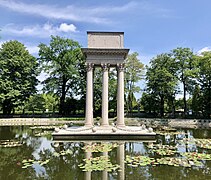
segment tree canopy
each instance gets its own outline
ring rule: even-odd
[[[134,103],[135,99],[134,93],[139,93],[141,89],[139,85],[137,84],[142,78],[143,80],[144,70],[144,64],[140,62],[140,61],[138,58],[138,53],[136,52],[133,53],[128,55],[127,59],[125,61],[125,81],[126,83],[125,88],[127,111],[132,111],[132,110],[135,105]]]
[[[39,46],[40,50],[39,51],[39,59],[42,64],[42,70],[48,74],[48,78],[43,81],[44,87],[45,92],[52,92],[60,96],[59,113],[64,115],[65,99],[68,94],[71,98],[72,97],[83,94],[85,85],[84,68],[85,70],[84,64],[84,60],[79,43],[73,40],[56,36],[57,37],[51,36],[51,40],[49,45],[41,43]]]
[[[3,114],[10,114],[13,109],[17,106],[23,104],[26,99],[32,94],[36,92],[36,86],[38,82],[37,77],[38,73],[37,68],[38,64],[35,57],[29,54],[28,49],[27,51],[23,44],[15,40],[14,41],[10,41],[3,43],[0,52],[0,101],[3,110]]]

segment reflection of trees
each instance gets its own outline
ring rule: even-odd
[[[73,153],[69,155],[56,157],[52,154],[53,152],[48,149],[44,149],[46,150],[40,152],[39,154],[41,159],[51,159],[49,163],[48,164],[43,167],[45,167],[46,175],[48,178],[49,179],[55,179],[53,180],[59,179],[57,180],[66,179],[83,179],[83,174],[78,166],[82,161],[82,160],[84,157],[84,153],[81,147],[84,145],[81,143],[60,143],[60,146],[54,149],[57,152],[61,152],[59,151],[70,149]]]
[[[41,143],[40,141],[36,139],[31,137],[30,131],[31,130],[26,127],[20,126],[9,126],[7,127],[1,127],[0,130],[2,136],[0,136],[2,140],[3,139],[13,140],[15,139],[24,143],[23,145],[19,147],[5,148],[0,148],[0,179],[22,179],[20,180],[25,179],[30,176],[30,179],[35,179],[36,175],[34,168],[22,169],[22,163],[21,165],[22,160],[32,158],[32,154],[35,150],[35,149],[39,147]]]
[[[77,166],[82,163],[85,156],[85,152],[82,148],[85,144],[76,142],[63,142],[58,144],[60,145],[49,148],[46,144],[43,145],[44,141],[50,144],[44,137],[40,138],[34,136],[31,130],[27,127],[20,126],[18,127],[4,127],[0,128],[0,138],[3,139],[15,139],[26,143],[22,146],[13,148],[0,148],[0,179],[49,179],[53,179],[57,180],[64,179],[84,179],[85,175],[86,174]],[[211,176],[211,161],[204,161],[204,167],[200,168],[194,167],[190,168],[178,167],[172,167],[165,165],[138,167],[130,167],[125,164],[124,178],[128,180],[133,179],[174,179],[180,178],[181,179],[195,179],[196,176],[206,180],[208,176]],[[183,130],[186,134],[183,133],[179,135],[163,136],[158,136],[159,140],[156,143],[172,145],[177,145],[181,139],[194,137],[199,138],[206,138],[211,137],[210,130],[189,130]],[[154,153],[148,151],[147,142],[127,142],[121,147],[123,147],[125,155],[135,156],[142,155],[150,156],[160,158],[160,156]],[[31,156],[36,152],[40,160],[45,160],[50,159],[48,164],[41,166],[37,165],[26,169],[22,169],[22,164],[18,165],[17,163],[29,158],[33,159],[35,158]],[[211,153],[211,150],[206,150],[198,148],[195,144],[188,145],[184,143],[178,151],[185,152],[194,151]],[[107,153],[110,159],[112,164],[119,164],[118,157],[118,149],[120,146]],[[118,179],[120,174],[117,170],[116,172],[108,172],[106,176],[109,179]],[[91,178],[95,180],[103,178],[103,173],[98,171],[96,172],[91,172]],[[59,152],[68,150],[69,149],[74,153],[58,157],[53,155],[54,152]],[[103,156],[102,152],[92,153],[92,157]],[[179,153],[174,156],[181,156]]]
[[[1,148],[0,151],[1,156],[0,157],[0,179],[12,179],[20,179],[20,180],[24,179],[30,175],[30,178],[35,179],[36,175],[34,169],[23,169],[21,168],[21,164],[18,164],[26,157],[30,157],[32,152],[32,151],[27,148],[25,144],[24,146],[16,148]]]

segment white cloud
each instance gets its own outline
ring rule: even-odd
[[[60,24],[58,27],[53,25],[49,23],[45,23],[45,24],[41,26],[41,25],[26,26],[22,27],[17,27],[17,26],[13,24],[9,24],[2,28],[2,33],[15,35],[18,36],[34,36],[38,37],[43,38],[49,37],[51,35],[59,35],[62,33],[63,36],[65,32],[66,33],[72,33],[77,32],[76,30],[76,26],[72,24],[68,24],[64,23]]]
[[[91,9],[92,8],[87,9],[87,7],[80,7],[72,6],[60,7],[47,4],[27,4],[22,2],[18,2],[13,0],[0,0],[0,6],[7,8],[16,12],[24,13],[41,16],[43,17],[57,19],[69,20],[81,22],[103,23],[107,22],[107,20],[101,17],[98,17],[95,12],[96,10],[95,8]]]
[[[207,47],[205,47],[197,51],[197,54],[200,55],[204,52],[209,51],[211,51],[211,47],[209,46]]]
[[[76,26],[72,24],[69,24],[69,25],[65,23],[60,24],[60,27],[58,29],[59,31],[66,32],[66,33],[69,32],[76,32]]]
[[[0,6],[4,7],[16,12],[44,17],[50,19],[58,19],[69,20],[78,22],[82,22],[95,23],[100,24],[111,23],[111,19],[107,17],[117,13],[133,13],[135,12],[143,14],[149,14],[162,17],[167,17],[171,11],[167,9],[165,9],[146,1],[130,1],[125,4],[121,4],[110,6],[112,5],[94,6],[89,6],[69,5],[61,7],[61,6],[49,4],[32,4],[20,2],[13,0],[0,0]]]
[[[27,50],[29,51],[29,53],[33,55],[37,55],[39,51],[39,50],[38,46],[29,45],[25,45]]]
[[[0,49],[1,47],[4,42],[2,41],[0,41]]]

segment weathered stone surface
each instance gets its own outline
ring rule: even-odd
[[[88,48],[123,48],[124,46],[124,33],[122,32],[89,32],[91,31],[87,32],[88,36]]]

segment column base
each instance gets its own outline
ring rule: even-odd
[[[101,124],[101,127],[109,127],[111,125],[107,124]]]
[[[85,124],[85,127],[93,127],[93,125],[91,124]]]
[[[115,126],[122,128],[126,127],[126,125],[124,124],[118,124]]]

